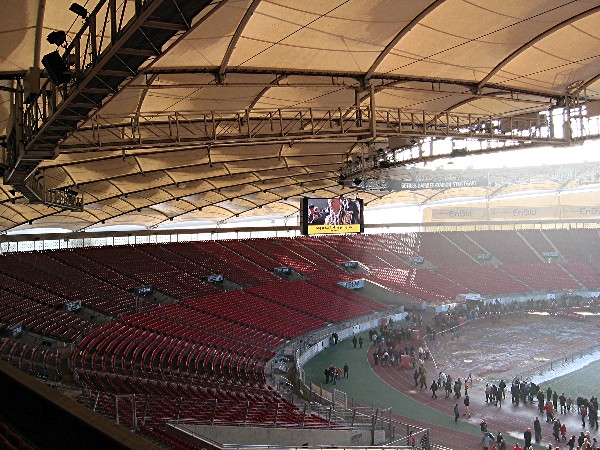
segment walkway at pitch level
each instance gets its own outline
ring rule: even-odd
[[[365,333],[363,337],[365,344],[362,349],[354,349],[351,340],[342,341],[320,353],[304,366],[306,385],[311,382],[331,391],[335,388],[347,394],[349,403],[352,398],[353,403],[378,408],[391,408],[395,420],[430,429],[431,443],[457,450],[471,450],[481,448],[481,435],[479,424],[484,417],[492,432],[502,431],[510,450],[517,441],[523,446],[523,439],[515,439],[508,434],[512,431],[515,436],[521,436],[525,427],[532,426],[530,421],[524,422],[522,417],[511,417],[510,404],[501,410],[494,407],[487,408],[483,400],[483,387],[474,385],[470,393],[472,405],[478,402],[484,405],[471,407],[472,414],[470,419],[461,416],[458,422],[454,422],[453,409],[455,402],[452,398],[446,400],[442,391],[439,399],[432,401],[430,389],[414,389],[413,370],[396,367],[371,366],[373,347],[368,346],[369,338]],[[346,363],[349,367],[349,378],[339,380],[336,385],[325,383],[324,369],[330,366],[343,367]],[[437,374],[433,363],[427,362],[428,374]],[[544,428],[543,436],[551,436],[549,429],[541,417]],[[535,449],[547,449],[549,439],[544,439],[545,446],[534,446]],[[462,413],[464,408],[461,398],[458,402]],[[536,414],[534,407],[529,407],[534,418]]]

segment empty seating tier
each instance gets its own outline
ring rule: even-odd
[[[329,325],[386,310],[386,306],[341,287],[336,283],[363,277],[413,300],[446,303],[454,301],[459,294],[478,293],[483,295],[524,294],[539,290],[558,291],[600,288],[600,236],[596,230],[575,230],[571,231],[422,233],[315,237],[238,241],[181,243],[66,250],[51,252],[11,254],[0,257],[0,331],[22,322],[26,330],[75,344],[70,359],[74,379],[97,394],[80,400],[112,418],[118,413],[124,422],[146,415],[148,431],[160,434],[165,418],[186,417],[199,423],[260,424],[267,426],[322,426],[323,420],[305,415],[266,385],[265,364],[291,339],[298,338]],[[0,341],[0,357],[28,372],[60,378],[58,352],[14,338]],[[137,297],[130,291],[144,284],[152,284],[161,293],[179,301],[163,306],[153,304],[142,312],[135,312]],[[79,299],[87,307],[113,316],[114,320],[100,327],[64,310],[64,304]],[[301,274],[300,281],[286,281],[272,274],[274,268],[288,265]],[[208,275],[221,274],[237,285],[227,285],[228,293],[206,282]],[[338,265],[347,260],[359,261],[364,275],[350,275]],[[419,255],[431,263],[418,268],[407,265],[407,258]],[[561,257],[547,264],[539,255],[545,251],[558,251]],[[493,258],[477,258],[483,253],[493,254]]]
[[[373,313],[373,310],[357,303],[352,302],[333,293],[319,288],[305,282],[283,282],[281,283],[259,286],[248,289],[250,293],[270,300],[274,302],[329,322],[340,322],[351,318]]]
[[[530,263],[534,264],[540,262],[539,257],[536,252],[526,245],[521,237],[515,231],[472,231],[467,234],[481,247],[485,249],[487,253],[491,254],[503,263]]]
[[[441,276],[435,272],[427,270],[407,269],[398,269],[378,268],[373,270],[373,276],[383,284],[388,286],[414,300],[420,301],[439,302],[452,301],[460,294],[468,293],[468,289],[456,283]]]
[[[189,259],[208,268],[212,274],[222,274],[227,278],[239,285],[243,286],[263,284],[269,281],[273,281],[278,278],[260,267],[255,261],[247,259],[217,242],[208,241],[206,242],[171,244],[167,247],[172,251],[184,256]]]
[[[462,285],[468,288],[469,293],[478,293],[482,295],[498,295],[515,293],[520,294],[531,292],[533,289],[529,286],[515,277],[507,273],[498,267],[492,266],[482,266],[474,264],[466,266],[446,266],[437,268],[437,272],[451,279],[455,280]]]
[[[197,309],[218,317],[222,317],[229,320],[288,339],[296,337],[327,325],[324,320],[311,316],[291,308],[245,292],[237,291],[231,291],[226,293],[189,300],[182,303],[183,306]]]

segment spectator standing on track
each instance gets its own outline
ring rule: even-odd
[[[454,385],[454,396],[457,400],[458,399],[461,397],[461,393],[462,383],[459,377],[455,382]]]
[[[496,436],[496,443],[498,447],[503,439],[503,436],[501,432],[499,430]]]
[[[501,380],[498,387],[499,389],[499,393],[502,399],[505,399],[505,394],[506,384],[502,378]]]
[[[482,433],[483,434],[487,433],[487,423],[485,419],[483,419],[480,424],[480,429]]]
[[[524,432],[524,446],[526,449],[530,447],[531,446],[532,438],[532,433],[530,428],[527,428]]]
[[[359,346],[359,348],[362,348],[363,344],[363,339],[361,335],[358,340]]]
[[[421,366],[420,381],[420,388],[423,389],[423,388],[427,389],[426,372],[426,370],[424,366]]]
[[[558,419],[554,419],[553,424],[553,435],[554,437],[557,442],[560,442],[560,431],[561,425],[559,420]]]
[[[438,386],[438,385],[435,380],[433,380],[430,388],[432,392],[432,399],[437,399],[436,390],[437,392]]]
[[[357,343],[358,343],[356,336],[354,336],[352,340],[353,346],[356,350],[357,347]]]
[[[542,391],[541,390],[537,392],[538,408],[538,409],[541,415],[542,414],[544,413],[544,405],[545,407],[544,399],[544,395]]]
[[[564,393],[563,393],[559,396],[560,412],[562,414],[566,414],[566,397]]]
[[[494,384],[492,384],[491,390],[490,401],[493,401],[496,407],[497,405],[498,407],[498,389],[496,385]]]
[[[587,408],[585,404],[586,403],[583,403],[580,408],[580,414],[582,421],[582,427],[585,427],[586,423],[585,421],[587,414]]]
[[[583,431],[581,431],[579,436],[577,440],[577,444],[581,447],[585,441],[585,439],[586,439]]]
[[[452,390],[452,383],[451,378],[448,374],[447,379],[445,385],[446,398],[449,398],[450,394]]]
[[[466,394],[464,399],[463,401],[465,408],[465,412],[464,414],[468,416],[469,419],[470,417],[470,398],[468,394]]]
[[[536,417],[534,421],[534,434],[536,443],[540,443],[542,438],[541,433],[542,429],[541,424],[538,417]]]
[[[460,413],[458,405],[458,403],[456,403],[454,407],[454,410],[455,422],[457,422],[459,417],[460,417]]]
[[[489,450],[494,444],[494,438],[492,434],[490,433],[486,433],[482,438],[482,446],[483,450]]]
[[[553,412],[554,414],[553,406],[551,401],[547,401],[544,408],[546,413],[546,421],[547,423],[551,423],[553,419]]]
[[[593,397],[590,401],[589,410],[589,423],[591,428],[595,428],[597,431],[599,427],[598,420],[598,406],[597,401],[598,400]]]
[[[343,368],[343,372],[344,378],[349,378],[349,367],[347,363],[346,363]]]
[[[519,402],[519,385],[517,382],[513,382],[511,386],[511,401],[518,406]]]

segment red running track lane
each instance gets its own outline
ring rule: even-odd
[[[453,413],[454,402],[450,399],[431,399],[431,391],[429,390],[414,388],[413,370],[409,369],[403,369],[399,366],[383,367],[374,365],[372,354],[375,348],[371,348],[368,353],[369,357],[369,364],[376,374],[386,383],[396,390],[426,405],[448,414],[448,425],[452,424],[454,420]],[[447,426],[421,422],[405,416],[394,414],[394,418],[399,421],[430,429],[431,431],[430,437],[432,443],[442,445],[457,450],[471,450],[480,448],[481,438],[477,436],[447,427]]]

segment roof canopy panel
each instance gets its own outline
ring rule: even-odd
[[[375,0],[365,1],[313,0],[300,2],[278,1],[261,1],[241,35],[229,64],[229,68],[263,68],[286,67],[301,70],[334,70],[338,72],[366,72],[388,40],[394,36],[399,24],[405,23],[430,1],[417,1],[405,2],[400,9],[397,2],[393,0]]]
[[[600,73],[600,59],[597,50],[600,39],[600,15],[594,14],[583,18],[557,30],[530,46],[521,53],[516,55],[494,76],[490,78],[490,83],[520,87],[524,89],[532,89],[541,88],[551,92],[565,92],[568,87],[591,80]]]
[[[171,26],[143,25],[143,15],[134,16],[134,1],[117,1],[117,15],[124,18],[118,35],[112,41],[106,0],[97,16],[96,45],[102,49],[96,60],[115,56],[106,67],[97,68],[89,55],[63,91],[51,91],[59,104],[46,104],[47,124],[34,122],[44,139],[37,141],[45,158],[30,175],[50,189],[73,189],[85,196],[85,212],[71,212],[41,204],[27,203],[17,184],[0,186],[0,231],[52,226],[74,230],[109,225],[162,226],[185,221],[208,223],[238,217],[282,216],[296,213],[299,196],[325,196],[357,190],[347,183],[354,177],[389,176],[387,168],[380,165],[379,151],[390,146],[411,160],[435,158],[433,140],[472,138],[462,125],[480,124],[468,132],[489,131],[480,148],[498,149],[497,142],[484,141],[503,130],[521,132],[520,145],[539,145],[528,141],[532,124],[547,121],[547,112],[562,107],[567,100],[580,107],[578,115],[600,116],[600,61],[597,52],[600,35],[600,3],[596,0],[409,0],[213,0],[202,10],[203,1],[179,0],[183,8],[173,20],[167,3],[147,0],[143,7],[172,20]],[[0,0],[0,129],[4,139],[15,88],[21,89],[27,69],[42,61],[33,61],[39,0],[25,0],[19,8]],[[361,192],[368,205],[420,204],[463,196],[491,195],[494,190],[481,188],[462,190],[399,192]],[[45,39],[50,30],[64,30],[72,43],[84,21],[69,11],[70,0],[46,0],[39,49],[40,57],[57,49]],[[502,187],[502,193],[557,187],[553,181]],[[373,162],[374,172],[363,169],[352,172],[343,187],[341,173],[360,160]],[[183,11],[201,11],[182,26],[180,19]],[[147,29],[165,37],[155,47]],[[131,41],[128,26],[144,29]],[[89,0],[84,6],[91,12],[100,2]],[[561,185],[565,190],[578,183],[573,181]]]
[[[477,83],[485,77],[496,65],[522,46],[526,46],[531,40],[570,17],[577,15],[596,5],[594,1],[572,2],[566,5],[561,1],[533,1],[523,2],[515,1],[499,2],[491,8],[489,2],[465,2],[461,0],[447,0],[431,11],[408,33],[402,37],[394,48],[377,69],[377,73],[401,75],[411,77],[428,78],[435,74],[434,78]],[[577,36],[568,35],[566,43],[577,44]],[[527,67],[535,67],[535,63],[525,60],[520,65]]]

